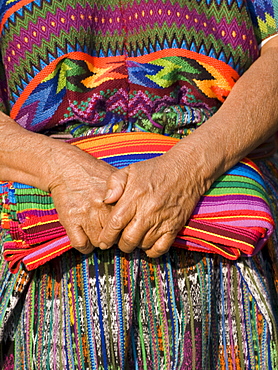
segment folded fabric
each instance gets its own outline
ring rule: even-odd
[[[187,223],[178,234],[173,246],[190,250],[219,254],[229,259],[235,260],[240,256],[252,256],[261,249],[273,231],[274,225],[269,206],[263,178],[257,166],[250,160],[245,158],[216,181],[200,200]],[[18,183],[2,182],[0,186],[0,193],[2,197],[1,214],[1,232],[4,258],[8,263],[11,272],[16,273],[23,262],[27,270],[32,270],[72,248],[65,230],[61,225],[50,194],[33,187]],[[105,161],[118,168],[124,167],[132,163],[148,159],[162,154],[169,150],[178,140],[173,138],[156,134],[142,133],[120,133],[79,139],[70,143],[74,145],[96,157]]]

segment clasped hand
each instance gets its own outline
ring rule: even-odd
[[[66,230],[73,247],[83,253],[89,253],[96,247],[106,249],[117,243],[121,250],[128,253],[139,247],[146,251],[147,256],[157,257],[167,252],[173,243],[176,236],[187,220],[192,212],[203,191],[198,171],[193,166],[187,169],[183,159],[179,160],[168,152],[159,157],[132,164],[125,168],[119,170],[79,150],[68,148],[70,152],[66,158],[71,158],[68,163],[63,162],[63,167],[50,188],[60,221]]]
[[[185,171],[182,163],[178,165],[174,157],[169,154],[165,154],[159,157],[132,164],[111,174],[107,181],[107,191],[104,203],[109,204],[115,204],[108,216],[99,237],[99,248],[106,249],[117,243],[122,251],[129,253],[137,247],[142,248],[149,257],[157,257],[167,252],[173,243],[177,235],[191,214],[200,196],[197,184],[197,176],[190,175],[190,171]]]

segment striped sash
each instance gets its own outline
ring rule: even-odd
[[[261,249],[273,231],[274,225],[269,206],[263,178],[257,166],[250,160],[245,158],[216,181],[200,200],[189,220],[178,234],[173,246],[201,252],[216,253],[234,261],[241,255],[252,256]],[[11,272],[16,273],[23,262],[28,271],[34,269],[46,262],[60,255],[71,248],[65,229],[61,225],[50,194],[33,187],[18,183],[2,182],[0,186],[0,193],[2,197],[1,212],[1,233],[3,244],[3,253]],[[70,143],[118,168],[122,168],[132,163],[148,159],[163,154],[179,141],[170,137],[148,133],[117,133],[74,140]]]

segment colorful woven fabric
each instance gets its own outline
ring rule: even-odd
[[[206,194],[200,200],[188,223],[179,233],[173,245],[177,247],[203,252],[216,253],[233,260],[237,259],[242,253],[250,256],[258,252],[272,233],[274,224],[269,207],[263,179],[256,165],[246,158],[217,180]],[[18,183],[3,183],[0,188],[0,194],[4,202],[2,211],[3,247],[3,256],[9,263],[10,270],[14,273],[18,272],[21,261],[25,264],[27,270],[31,270],[60,255],[71,248],[70,243],[65,230],[60,223],[49,193]],[[92,155],[118,168],[122,168],[132,163],[151,158],[166,152],[175,144],[178,140],[155,134],[118,134],[82,139],[73,143]]]
[[[195,0],[191,1],[151,0],[136,1],[118,0],[88,1],[71,0],[70,4],[65,0],[0,0],[0,15],[1,49],[3,65],[1,106],[22,126],[33,131],[48,130],[58,125],[75,137],[89,134],[134,131],[149,131],[171,135],[179,138],[187,134],[210,117],[220,106],[237,79],[259,55],[258,44],[265,38],[277,32],[277,10],[272,0]]]
[[[0,0],[0,109],[9,114],[26,129],[49,135],[77,138],[93,134],[140,131],[157,133],[180,138],[197,129],[217,111],[237,80],[259,56],[259,46],[263,40],[277,32],[278,12],[276,0],[69,0]],[[4,370],[85,370],[194,370],[253,370],[278,369],[278,234],[276,228],[264,248],[253,257],[230,260],[216,254],[190,251],[174,247],[165,255],[155,260],[148,258],[139,248],[130,254],[124,254],[116,246],[106,251],[97,250],[85,257],[73,249],[29,272],[22,263],[17,273],[12,275],[3,256],[0,260],[0,368]],[[256,161],[263,175],[273,218],[278,225],[278,159],[268,155],[276,149],[271,145],[258,149],[256,156],[266,158]],[[36,206],[44,199],[46,211],[52,207],[51,197],[20,185],[14,191],[19,200],[19,193],[24,194],[24,201],[15,202],[19,213],[28,207],[27,193]],[[18,220],[15,211],[4,208],[10,218],[1,221]],[[1,245],[10,235],[1,231]]]

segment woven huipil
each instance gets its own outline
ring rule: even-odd
[[[218,110],[237,80],[259,56],[259,48],[262,41],[277,33],[278,11],[276,0],[106,0],[100,1],[70,0],[0,0],[0,49],[1,55],[0,108],[28,130],[56,136],[74,137],[117,132],[153,132],[181,138],[195,130]],[[139,249],[126,255],[116,247],[106,251],[96,250],[86,257],[73,249],[30,273],[23,268],[11,275],[3,258],[0,262],[0,314],[1,368],[6,370],[59,369],[142,369],[146,370],[179,369],[278,369],[277,294],[278,238],[277,230],[261,252],[254,257],[230,261],[223,257],[173,248],[166,254],[155,260],[149,258]],[[256,161],[265,177],[274,219],[278,222],[278,161],[272,156]]]

